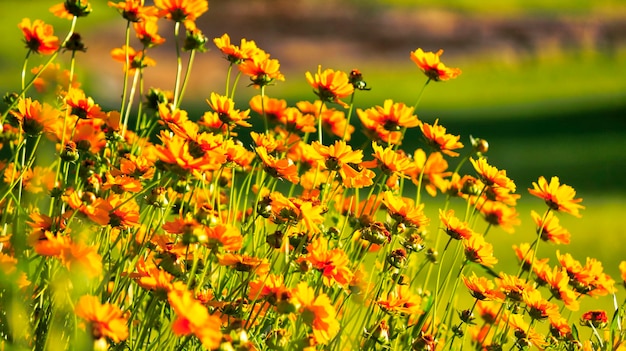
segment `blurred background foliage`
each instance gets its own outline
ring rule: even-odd
[[[617,262],[625,258],[617,242],[626,235],[619,219],[626,209],[626,38],[626,2],[619,0],[491,0],[487,1],[457,0],[440,1],[430,0],[212,0],[209,12],[198,21],[198,26],[209,39],[209,52],[197,56],[183,107],[196,119],[208,108],[204,101],[212,91],[223,93],[227,64],[210,40],[227,32],[235,43],[244,38],[253,40],[280,61],[287,80],[267,88],[268,96],[287,99],[290,104],[315,98],[304,77],[305,71],[316,71],[318,66],[348,71],[358,67],[372,91],[357,93],[355,103],[360,109],[382,104],[386,98],[414,105],[425,78],[409,58],[409,52],[420,47],[427,51],[446,50],[441,60],[449,66],[462,68],[463,74],[453,81],[429,84],[417,110],[420,119],[432,123],[436,118],[452,133],[462,135],[462,141],[468,145],[470,135],[487,139],[492,147],[487,155],[490,163],[506,171],[516,182],[522,201],[518,210],[524,224],[519,230],[523,238],[499,233],[490,239],[507,245],[534,238],[534,229],[529,214],[531,208],[541,211],[543,203],[527,195],[526,189],[541,175],[548,177],[559,175],[561,182],[574,186],[587,208],[583,220],[562,217],[563,224],[573,233],[573,247],[561,249],[570,252],[582,262],[586,256],[603,257],[608,272],[617,280]],[[104,0],[92,0],[93,12],[87,20],[79,20],[77,30],[83,36],[88,52],[78,54],[78,73],[88,94],[107,109],[119,109],[122,79],[122,65],[110,59],[109,50],[123,45],[125,22]],[[0,87],[2,91],[16,91],[19,86],[19,71],[26,53],[17,24],[24,17],[39,18],[55,25],[55,33],[63,38],[69,25],[68,21],[55,18],[46,10],[57,1],[29,0],[1,0],[0,5],[0,24],[3,35],[0,59]],[[171,23],[160,21],[161,32],[168,42],[148,54],[157,60],[157,67],[146,69],[146,87],[172,88],[174,83],[175,61]],[[247,108],[248,99],[259,92],[241,81],[237,91],[238,108]],[[409,132],[404,149],[409,152],[422,145],[415,130]],[[365,140],[357,125],[354,145],[361,145]],[[503,269],[516,263],[511,260],[501,263]],[[432,207],[431,218],[436,218],[436,207]],[[540,256],[553,257],[548,251]]]

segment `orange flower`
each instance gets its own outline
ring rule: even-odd
[[[435,53],[431,52],[425,52],[420,48],[410,54],[411,58],[430,80],[439,81],[444,81],[455,78],[461,74],[461,70],[457,68],[448,68],[440,61],[440,57],[443,53],[442,49]]]
[[[528,308],[528,313],[531,318],[538,320],[543,320],[551,316],[555,316],[559,314],[559,309],[557,305],[546,300],[542,297],[540,291],[536,290],[532,290],[523,293],[522,297],[524,302]]]
[[[399,314],[403,316],[415,315],[423,312],[421,308],[421,298],[417,295],[411,292],[409,287],[404,285],[396,285],[395,289],[389,292],[386,298],[376,301],[376,304],[380,306],[384,311],[390,314]]]
[[[158,15],[158,11],[152,6],[144,6],[144,0],[125,0],[125,1],[117,3],[110,1],[107,3],[109,7],[114,7],[122,14],[123,18],[131,22],[139,22],[146,21],[149,17],[153,17]]]
[[[499,226],[508,233],[514,233],[514,226],[520,225],[521,221],[518,217],[518,214],[514,207],[510,207],[502,203],[493,201],[486,200],[483,204],[478,204],[480,211],[488,223]]]
[[[223,254],[218,254],[217,256],[220,265],[227,266],[232,266],[235,270],[245,272],[252,272],[259,276],[263,276],[267,274],[269,270],[269,263],[266,259],[262,259],[255,257],[247,255],[234,254],[228,253]]]
[[[422,203],[417,206],[414,206],[413,201],[407,198],[394,196],[390,191],[384,191],[382,198],[382,202],[384,203],[391,218],[407,226],[417,228],[423,228],[429,224],[430,220],[424,215],[424,204]]]
[[[339,140],[330,146],[324,146],[319,141],[315,141],[312,145],[316,152],[321,156],[322,160],[319,161],[325,168],[331,171],[337,171],[346,185],[352,178],[358,177],[358,171],[350,165],[357,165],[361,163],[363,157],[362,150],[353,151],[351,146],[344,141]]]
[[[297,167],[290,158],[286,158],[277,160],[277,159],[270,155],[268,155],[266,148],[262,146],[255,148],[258,155],[263,163],[264,170],[272,177],[281,179],[285,179],[295,184],[299,182],[299,177],[297,173]]]
[[[556,316],[550,316],[549,320],[550,322],[550,333],[559,340],[569,340],[572,336],[572,330],[569,324],[567,319],[562,317],[560,315]]]
[[[445,214],[440,208],[439,213],[439,217],[442,223],[445,228],[443,228],[450,237],[456,240],[468,239],[477,234],[471,229],[467,222],[461,222],[458,218],[454,216],[454,210],[448,210]]]
[[[75,314],[84,320],[89,323],[92,335],[97,340],[103,338],[108,338],[117,343],[127,339],[128,335],[127,319],[123,315],[122,311],[116,306],[108,303],[101,304],[98,297],[94,296],[86,295],[79,299],[75,306]]]
[[[541,176],[537,183],[533,182],[533,189],[528,189],[531,194],[544,200],[548,206],[553,210],[569,213],[577,217],[581,217],[579,210],[586,208],[579,204],[583,200],[580,198],[575,198],[576,194],[575,190],[571,186],[564,184],[560,184],[558,176],[552,177],[550,183],[547,182],[545,178]]]
[[[318,68],[318,72],[313,76],[310,72],[306,72],[305,76],[308,82],[315,91],[320,100],[324,102],[334,102],[339,104],[344,107],[348,106],[347,104],[340,100],[341,99],[351,95],[354,91],[354,86],[350,83],[348,75],[342,71],[335,71],[331,69],[327,69],[321,72],[321,64]]]
[[[136,69],[141,69],[147,67],[156,65],[156,61],[144,55],[144,51],[135,51],[132,47],[124,45],[122,48],[116,48],[111,51],[111,55],[114,60],[124,63],[123,69],[128,70],[130,74],[134,73]],[[126,58],[127,54],[128,56],[129,67],[126,67]]]
[[[74,115],[80,119],[102,119],[106,117],[106,113],[102,112],[100,106],[94,102],[94,100],[90,97],[86,97],[85,93],[80,89],[70,88],[67,94],[64,99],[65,104],[71,109],[71,114]]]
[[[323,344],[328,343],[339,332],[340,326],[336,318],[337,313],[330,299],[326,294],[322,293],[317,296],[312,288],[308,286],[306,282],[300,282],[292,291],[292,299],[293,303],[297,308],[298,314],[302,319],[304,323],[312,328],[313,337],[316,343]]]
[[[92,9],[90,3],[86,0],[66,0],[59,4],[52,6],[49,10],[56,16],[62,18],[71,20],[75,17],[84,17],[91,13]]]
[[[565,268],[570,279],[569,283],[577,293],[593,296],[604,296],[614,292],[614,280],[603,271],[603,267],[601,262],[592,258],[587,258],[586,262],[584,266],[576,260],[568,253],[562,255],[557,249],[557,258],[560,264]]]
[[[531,211],[531,215],[537,227],[537,233],[541,233],[541,239],[545,241],[549,241],[556,244],[569,244],[571,235],[569,231],[561,226],[560,226],[558,217],[557,217],[551,212],[548,213],[544,220],[539,214],[534,211]]]
[[[251,99],[249,103],[251,108],[260,115],[265,115],[269,122],[277,123],[281,119],[287,108],[287,104],[286,100],[281,99],[269,98],[266,96],[256,95]]]
[[[582,325],[587,326],[592,326],[597,329],[606,327],[608,320],[608,316],[604,310],[593,310],[586,312],[581,316],[580,321]]]
[[[222,123],[229,125],[237,125],[247,127],[251,127],[250,123],[244,121],[249,118],[249,114],[250,110],[241,111],[234,108],[235,104],[234,101],[226,96],[221,96],[213,92],[207,102]]]
[[[249,76],[252,83],[255,87],[267,86],[276,80],[283,81],[286,79],[280,71],[279,72],[280,66],[279,60],[271,59],[269,54],[262,53],[256,55],[250,59],[244,61],[238,66],[241,72]]]
[[[204,305],[194,298],[193,293],[186,289],[185,284],[175,284],[173,289],[168,294],[168,299],[172,308],[176,314],[176,319],[171,327],[175,335],[195,335],[202,343],[205,348],[210,349],[215,349],[220,346],[222,337],[221,328],[221,320],[217,317],[209,314],[207,309]]]
[[[70,83],[70,73],[68,69],[62,70],[59,64],[50,64],[44,69],[43,65],[40,65],[31,69],[31,73],[34,75],[40,74],[33,83],[34,86],[37,92],[45,94],[53,92],[57,95],[66,90],[70,87],[75,88],[79,88],[81,83],[76,80],[76,75],[74,75],[72,80]]]
[[[464,247],[465,256],[467,260],[477,263],[486,267],[492,267],[498,262],[497,258],[493,256],[493,246],[485,241],[482,235],[473,235],[468,239],[463,241]]]
[[[57,122],[60,120],[60,111],[59,111],[46,103],[41,104],[39,101],[32,101],[30,97],[24,99],[20,99],[17,106],[17,110],[11,110],[11,114],[17,119],[24,132],[28,135],[34,136],[43,133],[53,133],[56,129]]]
[[[483,156],[476,161],[472,158],[469,159],[478,174],[479,178],[485,185],[490,186],[496,186],[508,189],[512,192],[515,192],[516,188],[515,184],[511,179],[507,177],[506,170],[498,170],[496,167],[489,165]]]
[[[621,261],[619,265],[619,267],[621,278],[624,284],[626,285],[626,261]]]
[[[162,17],[162,16],[175,22],[184,22],[185,27],[188,29],[195,29],[195,23],[196,19],[206,12],[208,11],[208,0],[154,0],[154,5],[160,9],[159,16]]]
[[[440,152],[434,152],[429,154],[427,159],[424,149],[416,149],[413,156],[414,161],[411,168],[406,172],[411,178],[413,183],[419,186],[420,178],[420,174],[422,177],[422,185],[431,196],[436,196],[437,190],[444,192],[448,189],[448,184],[444,178],[450,176],[453,172],[445,172],[448,168],[448,163]]]
[[[516,339],[516,344],[522,345],[533,346],[542,351],[546,345],[547,347],[546,337],[538,332],[524,321],[521,314],[507,314],[506,319],[508,324],[514,332]]]
[[[220,247],[227,251],[235,251],[239,250],[242,246],[243,238],[241,234],[237,228],[229,225],[219,224],[214,227],[206,228],[206,233],[208,241],[207,246],[215,252]]]
[[[555,267],[551,269],[547,268],[543,277],[542,277],[548,285],[553,296],[559,300],[563,301],[566,307],[572,311],[578,311],[579,307],[579,295],[574,292],[569,286],[570,279],[566,269],[562,267]]]
[[[414,113],[414,108],[406,106],[404,103],[394,103],[393,100],[388,99],[384,101],[383,106],[377,106],[365,110],[357,109],[357,113],[365,129],[366,135],[375,141],[379,141],[389,144],[400,144],[402,136],[401,128],[412,128],[417,126],[421,123]]]
[[[446,134],[446,128],[438,124],[438,118],[432,126],[426,123],[422,123],[420,126],[427,143],[435,149],[449,156],[455,157],[460,154],[451,150],[463,148],[464,146],[460,141],[459,143],[460,136],[455,136],[450,134]]]
[[[372,142],[372,147],[374,151],[373,155],[375,160],[366,162],[361,164],[364,167],[368,168],[379,167],[382,171],[384,173],[388,175],[395,175],[403,177],[408,177],[404,174],[411,169],[412,165],[410,160],[403,151],[397,151],[390,145],[385,148],[379,146],[376,142]]]
[[[34,20],[31,25],[31,22],[29,18],[24,18],[18,26],[22,31],[27,48],[32,52],[44,55],[48,55],[53,53],[58,50],[60,45],[58,37],[53,35],[53,29],[52,25],[46,24],[40,20]]]
[[[113,209],[109,215],[109,224],[110,226],[122,229],[134,228],[138,226],[140,221],[139,206],[135,200],[127,199],[116,195],[112,195],[107,200],[107,201]]]
[[[135,268],[136,272],[129,275],[137,282],[137,284],[144,289],[150,290],[165,294],[170,291],[173,287],[172,283],[174,276],[167,272],[158,268],[154,263],[147,264],[142,256],[137,263]]]
[[[334,108],[327,108],[323,102],[317,99],[315,102],[303,101],[297,102],[296,105],[301,112],[305,114],[314,116],[316,118],[320,118],[320,112],[321,110],[322,126],[326,131],[340,138],[344,138],[344,140],[349,141],[354,130],[354,126],[348,124],[345,113]]]
[[[166,39],[158,34],[158,30],[157,19],[154,17],[149,17],[144,20],[133,24],[137,38],[141,41],[145,48],[150,48],[164,43]],[[144,65],[149,65],[148,58],[144,57]],[[129,62],[131,61],[129,57]]]
[[[233,45],[228,34],[223,34],[222,37],[216,38],[214,39],[214,43],[221,52],[226,55],[226,59],[233,64],[239,64],[256,56],[264,54],[263,50],[259,49],[254,41],[249,41],[243,38],[242,37],[240,46]]]
[[[499,278],[495,278],[496,283],[498,287],[506,296],[508,298],[515,302],[519,302],[522,301],[522,296],[525,292],[536,289],[526,281],[516,276],[501,273]]]
[[[471,295],[478,300],[484,301],[485,300],[492,300],[501,301],[504,299],[504,295],[499,291],[494,289],[494,283],[486,278],[484,277],[477,277],[473,271],[472,276],[468,277],[464,276],[462,278],[464,283],[469,290]]]
[[[535,272],[541,272],[542,268],[546,266],[549,260],[548,258],[542,259],[537,259],[534,255],[534,251],[531,247],[529,243],[521,243],[519,246],[515,245],[512,246],[515,253],[522,266],[522,268],[526,271],[530,270],[532,265]],[[532,262],[534,258],[534,263]]]
[[[308,253],[297,260],[298,263],[306,262],[310,264],[312,268],[321,272],[324,284],[331,286],[334,282],[343,287],[347,287],[348,283],[352,280],[353,274],[349,267],[351,262],[348,256],[344,250],[340,248],[329,250],[327,238],[319,237],[309,244],[306,249]]]
[[[280,300],[282,295],[288,291],[284,284],[284,279],[282,275],[269,274],[266,276],[257,278],[249,282],[248,300],[255,301],[264,299],[274,306]]]

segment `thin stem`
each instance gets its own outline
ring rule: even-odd
[[[416,110],[420,102],[426,87],[429,83],[431,80],[429,77],[423,86],[419,94],[416,102],[414,105],[414,110]]]
[[[191,75],[191,71],[196,51],[197,50],[191,50],[190,55],[188,61],[186,70],[181,89],[179,98],[176,106],[177,108],[179,107],[184,95],[188,82],[189,78]]]
[[[179,39],[180,26],[180,22],[176,22],[174,30],[175,41],[176,55],[177,60],[176,73],[174,93],[174,98],[173,102],[174,106],[179,106],[179,101],[178,103],[179,98],[180,90],[179,92],[180,81],[182,70],[182,62],[180,46]]]

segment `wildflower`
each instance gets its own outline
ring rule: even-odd
[[[365,110],[357,109],[357,113],[366,131],[366,135],[373,140],[395,145],[401,143],[402,133],[402,128],[412,128],[417,126],[421,123],[414,113],[414,108],[406,106],[404,103],[396,103],[389,99],[384,101],[383,106],[377,106]]]
[[[348,256],[344,250],[340,248],[329,250],[328,245],[328,241],[323,237],[319,237],[306,246],[307,254],[301,257],[296,261],[299,263],[306,262],[310,263],[311,267],[321,272],[324,284],[328,286],[335,282],[341,286],[346,287],[348,283],[352,280],[353,274],[349,268],[350,262]]]
[[[444,227],[445,232],[453,239],[457,240],[466,239],[470,238],[476,234],[470,227],[467,222],[461,222],[458,218],[454,216],[454,210],[449,210],[444,213],[440,208],[439,213],[439,217]]]
[[[60,118],[60,112],[56,109],[46,103],[41,104],[39,101],[32,101],[30,97],[24,99],[20,99],[17,106],[17,110],[10,110],[11,114],[17,119],[24,132],[28,135],[33,136],[38,135],[44,132],[51,133],[55,131],[55,127]]]
[[[306,282],[300,282],[292,291],[292,299],[294,304],[299,307],[297,309],[299,315],[305,324],[311,327],[313,336],[316,343],[323,344],[328,343],[338,333],[340,328],[339,323],[336,319],[336,311],[330,299],[326,294],[322,293],[316,296],[313,288],[309,287]]]
[[[584,326],[591,326],[597,329],[600,329],[606,327],[608,320],[607,313],[603,310],[592,310],[587,312],[586,312],[581,316],[580,320],[580,324]]]
[[[240,46],[233,45],[228,34],[224,34],[220,37],[214,39],[214,43],[221,52],[226,55],[226,59],[233,64],[239,64],[256,56],[264,54],[263,50],[259,49],[254,41],[249,41],[243,38],[242,37]]]
[[[435,149],[449,156],[454,157],[460,154],[451,150],[459,149],[465,147],[460,141],[459,143],[460,136],[455,136],[450,134],[446,134],[446,128],[438,124],[438,118],[432,126],[427,123],[422,123],[420,127],[427,143]]]
[[[40,65],[31,69],[31,73],[34,75],[40,74],[34,81],[33,84],[37,92],[45,94],[52,92],[59,94],[60,92],[68,89],[68,87],[73,88],[79,88],[81,83],[76,80],[76,75],[72,76],[72,80],[70,83],[70,74],[69,70],[62,70],[59,64],[50,64],[44,69],[43,65]]]
[[[96,296],[85,295],[79,299],[75,306],[75,315],[89,323],[91,334],[95,340],[103,338],[107,338],[116,343],[127,339],[128,335],[127,319],[123,315],[122,311],[116,306],[108,303],[102,304]]]
[[[173,275],[159,268],[153,263],[147,263],[143,257],[140,258],[135,267],[136,272],[130,275],[140,287],[144,289],[154,291],[158,294],[166,294],[172,290],[174,277]]]
[[[411,227],[422,228],[428,225],[431,221],[424,215],[424,204],[422,203],[415,207],[411,199],[395,196],[389,191],[385,191],[382,197],[382,201],[385,205],[389,214],[394,220]]]
[[[522,294],[522,298],[524,302],[528,308],[528,312],[529,316],[533,319],[539,320],[543,320],[551,316],[559,315],[558,314],[559,309],[557,305],[544,299],[541,294],[538,290],[529,290],[531,291],[526,291]]]
[[[259,277],[249,282],[248,299],[251,301],[255,301],[264,299],[274,306],[280,299],[283,294],[287,293],[287,289],[284,284],[284,280],[283,276],[272,274],[271,273],[264,277]]]
[[[350,164],[358,164],[362,162],[363,155],[361,150],[354,151],[350,145],[347,145],[345,141],[339,140],[330,146],[324,146],[318,141],[312,143],[313,147],[323,160],[323,164],[325,168],[331,171],[336,171],[340,174],[341,178],[345,181],[357,176],[358,172]]]
[[[561,226],[560,226],[558,217],[555,216],[552,212],[548,212],[544,220],[539,214],[534,211],[531,211],[531,215],[537,227],[537,234],[541,233],[541,239],[545,241],[549,241],[556,244],[569,244],[571,235],[569,231]]]
[[[506,318],[508,324],[514,332],[514,334],[517,340],[516,343],[520,348],[525,348],[530,346],[534,346],[539,349],[542,350],[547,344],[545,337],[539,333],[533,328],[528,325],[523,319],[522,315],[518,314],[508,314]]]
[[[339,99],[344,98],[353,94],[354,89],[346,73],[342,71],[336,71],[332,69],[325,69],[322,73],[321,66],[318,66],[318,70],[314,77],[309,71],[305,75],[308,82],[314,90],[319,99],[324,102],[333,102],[337,103],[343,107],[347,107],[348,105]]]
[[[462,278],[464,283],[469,290],[471,295],[478,300],[483,301],[495,300],[496,301],[501,301],[504,299],[504,295],[499,291],[494,288],[494,283],[486,278],[484,277],[477,277],[475,273],[472,272],[472,276],[468,277],[464,276]]]
[[[485,241],[482,235],[473,235],[468,239],[463,241],[465,255],[467,260],[474,262],[487,267],[494,267],[492,266],[499,261],[493,255],[493,248],[491,244]]]
[[[440,57],[443,53],[442,49],[435,53],[431,52],[425,52],[420,48],[410,54],[411,58],[430,80],[439,81],[444,81],[455,78],[461,74],[461,70],[457,68],[451,68],[447,67],[440,61]]]
[[[251,124],[245,121],[249,118],[249,110],[241,111],[234,108],[235,104],[233,100],[225,96],[221,96],[215,93],[211,93],[211,98],[206,100],[209,105],[217,115],[220,121],[228,125],[237,125],[247,127],[251,127]]]
[[[297,172],[297,167],[291,159],[287,158],[281,159],[277,159],[270,155],[269,156],[265,147],[260,146],[255,149],[264,166],[264,170],[272,177],[281,179],[285,179],[293,183],[298,183],[299,179]]]
[[[253,272],[259,276],[263,276],[267,274],[269,270],[269,262],[265,259],[260,259],[256,257],[245,255],[227,253],[223,254],[219,254],[217,255],[220,265],[227,266],[232,266],[235,270],[245,272]]]
[[[251,108],[260,115],[264,115],[269,121],[276,123],[280,120],[282,116],[285,112],[287,108],[287,104],[286,100],[280,99],[269,98],[266,96],[256,95],[251,99],[249,103]]]
[[[398,314],[404,316],[414,315],[422,313],[421,306],[421,299],[418,295],[411,292],[409,286],[400,285],[396,285],[396,287],[383,299],[376,301],[376,304],[382,308],[387,313],[392,314]]]
[[[579,295],[574,292],[569,286],[570,279],[566,269],[562,267],[555,267],[552,269],[546,268],[542,278],[547,284],[553,297],[563,301],[566,307],[572,311],[577,311],[579,308],[579,300],[578,302]]]
[[[570,279],[569,283],[577,293],[593,296],[603,296],[614,292],[614,282],[603,270],[602,263],[592,258],[587,258],[586,262],[584,266],[576,260],[568,253],[561,255],[557,249],[557,258],[560,264],[565,268]]]
[[[65,104],[71,109],[71,114],[74,115],[80,119],[101,119],[106,117],[106,113],[102,112],[100,106],[94,102],[94,100],[90,97],[86,97],[85,93],[80,89],[70,89],[64,99]]]
[[[144,46],[144,48],[150,48],[164,43],[166,39],[159,35],[158,30],[157,19],[153,17],[149,17],[139,22],[133,23],[133,27],[135,31],[137,37]],[[129,62],[134,60],[130,60],[130,53],[129,56]],[[145,65],[148,65],[148,62],[144,62]],[[147,61],[149,59],[145,58],[143,59]]]
[[[549,316],[550,325],[549,329],[552,336],[553,336],[559,340],[569,340],[572,336],[572,329],[569,324],[567,319],[562,317],[559,315]]]
[[[54,15],[61,18],[70,19],[70,21],[74,17],[84,17],[91,13],[92,9],[90,3],[86,0],[66,0],[62,3],[51,6],[50,10]]]
[[[219,347],[222,338],[221,327],[221,322],[219,318],[209,314],[207,308],[199,302],[183,284],[175,286],[168,294],[169,303],[176,314],[176,319],[171,327],[175,335],[195,335],[202,343],[205,348],[210,349],[215,349]]]
[[[406,176],[404,175],[411,167],[411,161],[403,152],[394,150],[391,146],[384,148],[380,146],[375,142],[373,142],[372,147],[374,151],[373,155],[376,159],[361,166],[369,168],[375,166],[379,167],[386,175],[391,175]]]
[[[97,224],[104,226],[108,224],[110,219],[109,213],[112,208],[110,204],[104,200],[96,197],[93,193],[80,191],[71,191],[65,197],[69,206],[73,209],[78,211]]]
[[[419,148],[415,150],[413,157],[413,161],[410,168],[405,173],[411,177],[412,182],[416,185],[423,186],[430,196],[436,196],[438,190],[444,193],[448,188],[446,180],[443,178],[450,176],[453,172],[446,172],[449,163],[445,160],[440,152],[432,152],[426,158],[426,154],[423,149]],[[420,176],[421,178],[421,185],[420,182]]]
[[[522,302],[523,294],[536,289],[531,285],[527,281],[515,276],[506,274],[507,273],[501,273],[499,277],[495,279],[497,285],[500,290],[504,293],[506,297],[514,302]]]
[[[109,224],[110,226],[122,229],[134,228],[139,226],[140,218],[139,212],[140,210],[139,206],[135,200],[128,200],[116,195],[112,195],[106,200],[113,209],[109,215]]]
[[[513,248],[519,261],[521,262],[522,268],[526,271],[530,270],[532,265],[536,271],[541,269],[540,268],[547,264],[550,259],[537,259],[534,255],[534,251],[528,243],[523,243],[518,247],[517,245],[513,245]],[[534,263],[532,262],[534,258]]]
[[[520,224],[521,222],[518,214],[514,207],[510,207],[502,203],[487,200],[483,204],[479,204],[480,211],[488,223],[499,226],[508,233],[514,233],[514,227]]]
[[[207,49],[205,45],[208,39],[202,32],[202,31],[196,28],[186,30],[186,36],[183,45],[183,51],[190,51],[194,50],[200,52],[206,52]]]
[[[121,62],[126,63],[126,57],[128,56],[129,67],[126,67],[126,64],[124,65],[123,69],[128,71],[132,75],[136,69],[140,69],[151,66],[155,66],[156,62],[152,59],[144,55],[144,51],[135,51],[132,47],[124,45],[122,48],[116,48],[111,51],[111,55],[114,60]]]
[[[280,72],[280,62],[276,59],[271,59],[269,54],[257,54],[252,58],[243,62],[238,66],[241,72],[249,76],[252,83],[256,88],[269,85],[275,80],[284,81],[285,79],[284,75]]]
[[[150,18],[157,16],[158,12],[153,6],[144,6],[144,0],[126,0],[122,2],[116,3],[112,1],[108,1],[108,6],[115,8],[122,14],[123,18],[131,22],[139,23],[146,21]]]
[[[208,11],[208,0],[155,0],[154,4],[159,10],[159,17],[164,17],[175,22],[183,22],[187,29],[194,29],[196,19],[206,12]]]
[[[586,208],[579,204],[583,200],[580,198],[575,198],[576,192],[571,186],[564,184],[560,184],[558,176],[552,177],[550,183],[547,182],[545,178],[541,176],[537,183],[533,182],[533,189],[529,189],[529,193],[544,200],[550,209],[571,214],[576,217],[581,217],[579,210]]]
[[[46,24],[40,20],[35,20],[31,23],[30,19],[24,18],[18,26],[22,31],[27,48],[32,52],[44,55],[48,55],[53,53],[58,50],[60,45],[58,37],[53,35],[53,29],[52,25]]]
[[[490,186],[496,186],[508,189],[512,192],[515,192],[516,188],[515,184],[511,179],[507,177],[506,170],[498,170],[496,167],[489,165],[484,157],[482,157],[477,160],[470,158],[470,161],[474,167],[480,179],[485,185]]]

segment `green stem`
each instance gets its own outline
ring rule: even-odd
[[[426,87],[429,83],[431,80],[429,77],[423,86],[419,94],[416,102],[414,105],[414,110],[416,110],[420,102]]]
[[[179,99],[178,99],[176,107],[178,108],[179,107],[184,95],[188,82],[189,78],[191,75],[191,71],[196,51],[197,50],[191,50],[190,55],[188,61],[186,70],[181,89]]]
[[[174,34],[175,38],[176,58],[177,62],[176,71],[175,85],[174,92],[174,98],[173,102],[174,106],[179,106],[179,101],[178,103],[179,98],[180,90],[179,92],[180,81],[182,70],[182,60],[179,40],[180,22],[175,22]]]

